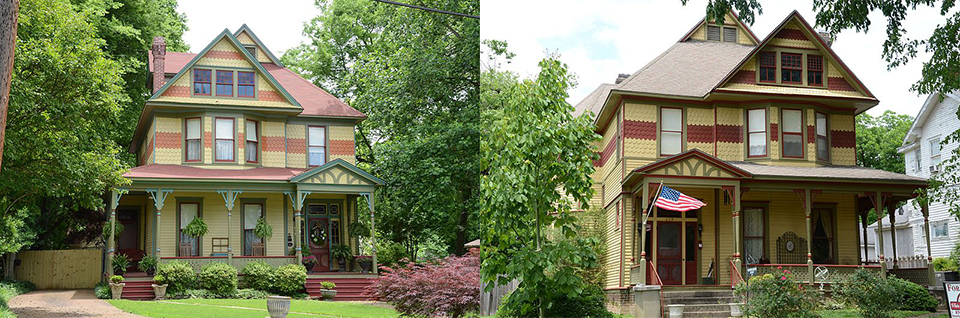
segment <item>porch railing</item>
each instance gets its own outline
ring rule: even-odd
[[[735,288],[737,284],[744,281],[744,280],[739,268],[736,266],[733,260],[731,260],[730,263],[730,274],[731,288]]]
[[[659,291],[660,305],[660,309],[661,317],[663,317],[665,313],[665,304],[662,286],[664,285],[660,277],[655,265],[651,262],[647,262],[651,273],[651,277],[652,285],[657,285],[661,286]]]
[[[232,260],[231,265],[239,271],[247,264],[251,262],[262,261],[272,266],[277,267],[290,264],[296,264],[296,256],[234,256]],[[200,257],[160,257],[160,263],[168,263],[174,261],[181,261],[186,263],[192,267],[195,271],[199,272],[204,265],[216,262],[228,263],[228,258],[224,256],[202,256]]]
[[[891,269],[888,273],[899,278],[915,283],[922,286],[929,286],[933,284],[930,280],[930,270],[926,267],[922,267],[918,268],[903,268]]]
[[[821,264],[814,264],[814,268],[824,267],[827,273],[820,277],[810,277],[807,264],[751,264],[747,266],[747,276],[749,277],[767,274],[777,275],[783,270],[787,270],[794,274],[797,279],[804,283],[823,283],[830,284],[837,283],[853,275],[857,270],[862,268],[872,272],[879,276],[882,268],[878,265],[843,265]]]

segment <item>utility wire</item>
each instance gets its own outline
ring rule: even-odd
[[[386,0],[373,0],[375,1],[390,4],[402,6],[417,9],[433,12],[464,17],[476,19],[480,19],[479,15],[472,15],[456,12],[437,9],[426,7],[409,4]]]

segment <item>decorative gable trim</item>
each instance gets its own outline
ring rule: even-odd
[[[149,98],[148,102],[159,97],[171,87],[176,82],[193,68],[220,40],[226,38],[239,51],[241,56],[257,69],[261,76],[271,83],[281,94],[287,102],[301,109],[302,107],[270,73],[251,55],[228,29],[225,29],[217,36],[189,62],[170,80],[160,89]]]
[[[270,60],[275,64],[281,67],[285,67],[281,61],[268,49],[256,35],[245,23],[233,34],[235,38],[245,31],[252,39],[253,39],[257,46],[261,48],[263,52],[265,52]]]
[[[695,158],[714,166],[718,169],[731,175],[741,178],[753,178],[752,174],[744,170],[729,164],[718,158],[704,152],[695,148],[670,157],[636,168],[633,173],[646,173],[655,171],[681,162],[691,158]],[[708,169],[703,168],[705,172]]]
[[[384,184],[384,181],[361,169],[349,163],[342,159],[335,159],[323,165],[314,168],[299,174],[290,179],[290,182],[295,183],[300,183],[309,180],[318,175],[335,167],[341,167],[360,176],[371,184],[379,186]]]

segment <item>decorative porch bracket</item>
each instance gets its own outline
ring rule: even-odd
[[[157,242],[155,247],[154,256],[159,258],[161,251],[159,242],[160,224],[160,220],[165,200],[169,194],[173,192],[173,190],[165,190],[161,188],[154,189],[146,189],[146,191],[154,201],[156,212],[156,221],[154,224],[155,229],[154,232],[154,242]]]
[[[232,258],[233,254],[232,249],[233,242],[232,235],[232,211],[234,207],[235,202],[237,198],[243,191],[241,190],[235,190],[230,189],[226,190],[216,190],[221,196],[224,200],[227,209],[228,215],[228,224],[227,228],[228,232],[227,234],[228,238],[227,240],[228,244],[227,251],[228,259],[228,263],[232,265]]]
[[[301,212],[305,198],[312,192],[306,191],[302,191],[298,189],[295,193],[290,191],[285,191],[284,194],[291,200],[292,206],[294,209],[294,237],[295,253],[298,264],[302,264],[302,252],[301,245],[302,237],[300,232],[301,226]]]
[[[373,264],[373,273],[378,275],[378,266],[376,245],[375,218],[375,212],[373,195],[370,192],[360,193],[360,194],[367,202],[370,213],[371,229],[370,233],[371,233],[372,246],[371,248]]]
[[[110,192],[110,201],[109,205],[110,213],[110,234],[108,243],[107,258],[107,264],[112,264],[113,259],[116,251],[115,241],[116,217],[116,209],[122,195],[129,192],[125,189],[119,188]],[[105,268],[105,275],[109,275],[109,269],[113,266],[110,265]]]

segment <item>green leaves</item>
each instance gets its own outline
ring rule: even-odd
[[[888,110],[878,117],[863,113],[856,116],[856,129],[857,165],[898,173],[904,173],[904,155],[897,152],[912,124],[913,120],[912,116],[897,114]]]

